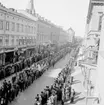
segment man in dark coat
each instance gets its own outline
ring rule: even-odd
[[[60,87],[59,90],[57,92],[57,99],[58,101],[62,101],[62,91]]]
[[[42,90],[41,95],[41,99],[42,97],[41,104],[44,105],[45,104],[44,97],[44,92]]]

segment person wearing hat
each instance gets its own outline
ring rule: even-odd
[[[52,93],[49,99],[50,99],[51,105],[54,105],[54,98],[53,91]]]
[[[55,90],[53,94],[54,98],[54,105],[57,105],[57,95]]]
[[[36,96],[34,105],[41,105],[41,102],[40,104],[39,99],[38,101]]]
[[[74,89],[72,89],[71,94],[71,99],[70,103],[73,103],[74,101],[75,96],[75,92]]]
[[[51,94],[51,87],[50,89],[48,85],[47,88],[46,86],[48,93],[49,91],[49,98]]]
[[[43,90],[41,93],[41,104],[44,105],[45,103],[45,96]]]

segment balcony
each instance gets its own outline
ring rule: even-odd
[[[91,30],[88,34],[88,36],[94,35],[98,37],[100,36],[101,32],[99,31],[93,31]]]
[[[88,60],[80,60],[79,63],[80,66],[84,66],[89,68],[96,69],[97,65],[97,61],[96,60],[92,60],[86,59]]]
[[[98,52],[99,48],[98,46],[88,49],[91,51]]]
[[[90,46],[86,48],[84,52],[89,51],[91,51],[98,52],[99,48],[98,46]]]

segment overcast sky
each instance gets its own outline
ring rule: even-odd
[[[41,15],[41,16],[46,18],[47,19],[51,21],[57,25],[59,25],[63,27],[65,29],[67,29],[71,27],[75,30],[76,34],[76,36],[81,36],[83,37],[85,33],[85,29],[86,17],[87,16],[89,0],[34,0],[34,3],[35,11]],[[1,3],[5,5],[5,6],[9,8],[22,9],[26,9],[27,5],[29,1],[30,0],[0,0]]]

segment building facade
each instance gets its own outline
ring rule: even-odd
[[[37,35],[37,44],[41,44],[48,43],[50,41],[51,35],[51,26],[44,18],[40,17],[38,17],[37,26],[38,26]]]
[[[20,59],[16,60],[16,59],[21,57],[22,56],[24,58],[28,58],[32,56],[33,52],[35,52],[35,50],[36,46],[40,45],[49,44],[62,44],[67,42],[67,38],[69,41],[70,37],[72,41],[72,35],[67,32],[58,26],[52,23],[48,20],[42,17],[36,13],[35,12],[33,0],[30,0],[29,3],[29,4],[26,10],[16,10],[12,8],[9,9],[5,7],[1,4],[0,5],[0,66],[2,66],[17,62]]]
[[[104,90],[102,89],[103,83],[100,81],[102,81],[104,76],[103,75],[103,68],[102,68],[104,64],[100,63],[103,62],[102,58],[100,58],[100,53],[103,48],[104,44],[103,45],[100,43],[104,42],[103,28],[103,21],[104,5],[104,0],[90,0],[89,6],[87,19],[86,24],[86,30],[83,48],[82,58],[79,62],[79,64],[81,67],[82,71],[84,75],[84,86],[86,90],[87,94],[86,99],[86,105],[91,99],[93,105],[97,105],[99,104],[103,105],[104,103]],[[101,103],[100,102],[101,100]]]
[[[68,37],[68,41],[71,42],[73,42],[75,38],[75,31],[71,28],[70,27],[67,31],[69,35]]]
[[[59,28],[61,27],[54,24],[48,20],[36,13],[35,12],[33,0],[30,0],[29,3],[29,4],[26,10],[27,12],[28,13],[35,17],[37,17],[38,21],[37,19],[37,43],[38,45],[48,43],[59,44],[59,43],[63,44],[61,43],[68,41],[65,39],[69,39],[67,40],[71,39],[72,41],[72,34],[71,36],[72,32],[71,34],[67,33],[67,31],[66,31],[61,28]]]
[[[0,56],[1,56],[0,58],[4,58],[2,59],[1,60],[1,65],[5,65],[5,63],[13,62],[13,61],[12,57],[16,54],[14,54],[18,49],[27,48],[29,46],[34,46],[36,43],[36,37],[37,33],[36,26],[36,21],[24,15],[19,13],[15,10],[11,8],[12,9],[8,9],[1,4],[0,5]],[[4,55],[5,53],[5,57]],[[10,57],[11,55],[11,59]]]

